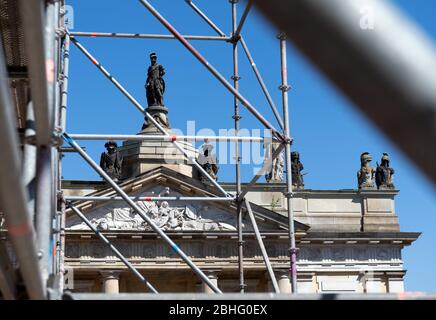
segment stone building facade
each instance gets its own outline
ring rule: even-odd
[[[401,232],[395,208],[396,190],[303,190],[296,190],[293,202],[298,253],[298,293],[366,292],[370,293],[403,292],[405,271],[401,251],[419,237],[419,233]],[[190,203],[178,201],[162,202],[136,201],[139,206],[177,243],[223,292],[239,292],[238,263],[238,252],[236,208],[232,202],[200,201]],[[122,201],[111,200],[106,202],[78,201],[74,203],[111,241],[155,287],[160,292],[211,292],[184,262]],[[199,181],[192,166],[183,161],[182,155],[168,142],[125,142],[118,150],[123,157],[124,178],[119,184],[130,196],[151,197],[164,193],[171,196],[219,196],[218,190]],[[110,250],[74,213],[67,210],[65,263],[73,292],[147,292],[145,286],[139,282]],[[250,201],[281,291],[290,293],[287,219],[285,185],[281,183],[259,183],[247,196]],[[244,219],[244,264],[246,292],[271,292],[272,288],[252,226],[247,215]],[[63,181],[63,191],[65,196],[116,196],[115,192],[103,181]],[[230,193],[234,192],[235,185],[223,183],[223,187]],[[185,148],[194,156],[196,151],[189,143],[184,143]],[[172,160],[168,164],[168,153]]]

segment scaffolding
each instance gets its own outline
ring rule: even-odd
[[[264,168],[257,173],[246,188],[242,189],[240,169],[240,143],[247,142],[269,145],[273,142],[281,145],[266,163],[272,160],[285,150],[289,161],[292,140],[289,135],[289,123],[287,119],[287,92],[285,36],[280,36],[279,41],[281,49],[282,77],[283,116],[279,113],[243,38],[242,29],[252,6],[251,0],[245,7],[241,19],[237,20],[237,0],[230,1],[232,17],[232,31],[229,37],[197,6],[191,1],[185,1],[218,35],[214,36],[181,35],[148,1],[140,0],[141,4],[169,31],[170,35],[84,32],[69,31],[63,15],[64,1],[49,2],[44,7],[44,1],[34,2],[34,7],[24,5],[20,7],[23,18],[26,35],[26,49],[37,47],[36,53],[29,61],[29,75],[31,82],[31,92],[39,92],[33,95],[28,108],[35,111],[36,132],[33,137],[36,144],[36,172],[37,182],[35,195],[36,199],[36,232],[29,226],[33,224],[29,221],[28,245],[26,249],[15,247],[30,298],[48,298],[47,292],[55,288],[46,288],[49,277],[56,277],[56,288],[62,292],[63,286],[65,239],[65,213],[68,208],[82,219],[115,254],[144,284],[150,292],[157,293],[156,289],[143,276],[110,242],[108,238],[98,231],[75,205],[75,201],[124,201],[139,214],[160,238],[167,243],[214,293],[222,292],[191,260],[147,215],[135,202],[140,200],[151,201],[229,201],[237,207],[239,287],[242,294],[245,290],[243,254],[243,211],[247,211],[275,292],[279,294],[279,288],[251,207],[245,196],[250,189],[265,172]],[[234,136],[175,136],[162,127],[105,67],[78,41],[79,37],[100,37],[178,40],[234,97]],[[185,157],[222,195],[213,197],[129,197],[78,144],[75,140],[112,140],[159,141],[171,142]],[[72,42],[101,72],[161,134],[152,136],[136,135],[70,134],[66,132],[70,49]],[[118,196],[105,197],[93,196],[76,197],[63,195],[61,187],[61,159],[60,155],[61,139],[76,152],[115,190]],[[178,141],[204,141],[235,142],[236,170],[236,194],[230,194],[180,145]],[[280,128],[276,129],[239,91],[239,63],[238,48],[241,44],[244,50]],[[220,41],[232,45],[233,55],[233,85],[197,51],[188,40],[203,41]],[[260,137],[244,137],[239,135],[240,121],[240,104],[252,113],[263,126],[271,131],[272,138]],[[289,213],[290,261],[290,272],[293,291],[296,294],[296,253],[293,214],[291,209]],[[22,261],[34,266],[39,261],[39,278],[26,278],[26,265]],[[57,254],[49,270],[49,243],[52,236],[55,240]],[[287,178],[287,198],[292,202],[292,178],[289,162]],[[18,228],[7,215],[9,235],[15,246],[14,230]],[[33,256],[20,257],[19,253],[28,251],[30,247]],[[31,18],[40,20],[31,22],[28,18],[32,11],[41,13]],[[33,22],[42,28],[46,26],[46,31],[30,28]],[[27,34],[39,33],[39,37],[27,40]],[[18,169],[6,168],[10,174],[18,175]],[[48,64],[53,67],[45,70],[36,69]],[[3,117],[11,125],[13,116]],[[20,205],[27,203],[25,191]],[[56,229],[51,229],[51,221],[54,217]],[[23,216],[32,216],[22,208]],[[34,238],[38,239],[37,245],[30,240]],[[7,208],[5,212],[17,210]]]
[[[279,294],[279,288],[251,207],[246,195],[265,172],[262,168],[243,189],[241,175],[240,142],[266,143],[266,138],[240,137],[240,106],[245,107],[263,126],[271,131],[273,142],[279,145],[269,160],[275,159],[283,151],[286,170],[286,191],[284,195],[287,200],[289,240],[289,270],[292,292],[297,294],[297,251],[294,226],[292,175],[290,154],[293,140],[290,133],[286,49],[286,32],[280,32],[277,37],[280,49],[282,110],[280,113],[267,88],[242,35],[244,24],[254,3],[268,14],[278,6],[275,2],[269,7],[256,1],[247,1],[240,19],[237,19],[238,0],[230,0],[232,18],[231,35],[227,36],[192,0],[186,0],[187,5],[191,8],[216,32],[218,36],[182,35],[147,0],[139,0],[140,4],[168,30],[170,34],[146,34],[87,32],[69,31],[65,19],[65,0],[39,1],[7,1],[7,9],[19,11],[21,38],[10,41],[24,41],[27,64],[23,74],[10,69],[10,64],[4,47],[12,44],[6,42],[0,50],[0,157],[1,208],[5,216],[8,237],[18,264],[28,297],[32,299],[60,299],[63,291],[66,209],[70,209],[79,216],[152,293],[158,292],[105,236],[96,229],[75,205],[74,201],[124,201],[143,218],[153,230],[198,276],[214,293],[221,293],[220,289],[191,260],[147,215],[135,202],[139,200],[152,201],[230,201],[237,207],[238,261],[240,294],[245,292],[244,265],[243,211],[247,211],[275,292]],[[81,37],[100,37],[177,40],[234,96],[234,137],[206,136],[176,136],[164,129],[104,66],[77,40]],[[75,140],[106,140],[110,139],[135,140],[156,140],[170,142],[200,171],[222,195],[213,197],[130,197],[98,165]],[[69,51],[72,42],[91,62],[162,134],[154,136],[70,134],[66,130],[68,102]],[[230,194],[177,142],[182,141],[198,141],[204,139],[220,141],[235,142],[235,153],[236,195]],[[119,196],[103,197],[67,197],[62,194],[61,181],[61,159],[65,148],[61,148],[63,143],[70,145],[70,150],[78,153],[116,192]],[[239,91],[239,48],[244,51],[274,116],[279,129],[265,119],[259,111]],[[232,84],[202,56],[189,41],[218,41],[232,46],[233,54]],[[18,135],[16,130],[17,116],[14,112],[23,114],[21,108],[15,108],[11,97],[7,74],[20,76],[29,80],[28,89],[32,95],[25,104],[26,124],[20,127],[25,134]],[[16,280],[12,274],[8,255],[2,254],[0,258],[0,289],[4,298],[17,298]],[[346,13],[341,17],[320,17],[320,12],[330,12],[319,3],[309,8],[304,7],[306,15],[318,13],[317,19],[345,21]],[[302,47],[308,44],[296,36],[294,32],[287,32]],[[424,80],[426,75],[417,72],[414,79]],[[434,171],[424,164],[424,169],[433,177]],[[431,100],[432,94],[429,106],[434,107],[436,99]],[[421,43],[416,43],[419,48],[428,49]],[[0,241],[0,252],[4,252],[3,243]],[[289,31],[280,19],[279,25]],[[351,39],[335,39],[345,43]],[[293,1],[301,6],[304,1]],[[50,255],[52,248],[56,254]],[[293,6],[281,4],[286,8]]]

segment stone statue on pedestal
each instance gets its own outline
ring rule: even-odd
[[[212,153],[213,147],[206,139],[205,142],[200,149],[202,150],[199,154],[197,161],[202,167],[213,179],[218,180],[217,174],[219,169],[217,162],[216,155]],[[199,178],[203,183],[211,185],[210,180],[206,177],[200,172],[198,172]]]
[[[151,53],[150,58],[151,64],[148,69],[147,76],[146,84],[145,84],[148,106],[164,106],[163,97],[165,90],[165,82],[163,78],[165,74],[165,70],[162,65],[157,63],[157,57],[156,53]]]
[[[113,180],[118,181],[121,177],[122,159],[120,154],[117,150],[118,144],[114,141],[108,141],[105,145],[107,151],[102,153],[100,161],[100,166]]]
[[[294,188],[299,189],[303,189],[304,187],[304,182],[302,173],[301,173],[304,168],[302,163],[300,161],[300,157],[299,152],[295,151],[291,153],[291,160],[292,180],[292,184]]]
[[[165,70],[163,66],[157,63],[157,56],[154,52],[150,54],[150,58],[151,64],[148,69],[147,74],[147,79],[145,85],[146,95],[148,106],[146,110],[159,124],[165,128],[169,128],[170,127],[167,115],[168,114],[168,110],[164,105],[165,82],[163,78],[165,74]],[[145,117],[146,122],[142,129],[143,130],[153,124]]]
[[[357,172],[358,186],[359,189],[374,189],[374,179],[375,169],[371,166],[372,156],[367,152],[365,152],[360,155],[361,166],[360,170]]]
[[[274,159],[271,160],[272,156],[279,146],[280,145],[275,143],[265,145],[266,151],[265,160],[265,164],[267,167],[271,164],[270,170],[266,173],[265,178],[268,183],[278,183],[283,182],[283,173],[284,163],[283,152],[282,150],[278,156]]]
[[[377,162],[376,177],[376,181],[377,189],[395,189],[393,182],[394,169],[389,166],[390,161],[389,156],[387,153],[383,153],[383,155],[381,159],[381,166],[380,164],[379,166]]]

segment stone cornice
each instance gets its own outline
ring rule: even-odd
[[[297,244],[302,245],[351,245],[395,245],[403,247],[409,245],[419,237],[420,233],[408,233],[404,232],[392,233],[345,233],[323,232],[312,233],[296,232]],[[180,232],[174,231],[165,233],[173,239],[192,240],[202,239],[203,240],[214,241],[222,239],[232,239],[237,241],[237,232]],[[143,240],[152,240],[159,239],[154,232],[128,231],[110,231],[104,233],[108,239]],[[88,239],[95,239],[99,238],[91,231],[75,230],[67,230],[66,234],[68,241],[78,241]],[[288,241],[288,232],[264,232],[261,236],[266,239],[276,239]],[[244,239],[254,240],[255,236],[254,232],[244,232]]]

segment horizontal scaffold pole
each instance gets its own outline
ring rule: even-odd
[[[129,33],[107,32],[70,32],[70,36],[84,37],[107,38],[128,38],[151,39],[174,40],[177,38],[173,35],[157,34],[151,34]],[[232,39],[229,37],[224,35],[222,36],[193,35],[192,35],[184,35],[185,38],[189,40],[198,40],[221,41],[229,41]]]
[[[235,201],[235,198],[227,197],[185,197],[181,196],[167,197],[156,197],[141,196],[137,197],[130,197],[131,200],[138,201],[151,201],[149,202],[158,201]],[[65,196],[65,199],[71,201],[124,201],[123,197],[115,196]]]
[[[76,140],[114,140],[137,141],[162,141],[166,142],[181,141],[223,141],[234,142],[238,141],[243,142],[259,142],[263,143],[267,138],[270,142],[272,138],[254,137],[226,136],[196,136],[188,135],[190,136],[176,135],[140,135],[100,134],[70,134],[70,137]]]
[[[65,142],[66,142],[77,151],[88,164],[115,190],[136,213],[142,217],[145,221],[172,249],[202,280],[209,287],[216,293],[222,293],[220,289],[205,275],[181,249],[177,244],[168,237],[166,233],[157,226],[153,221],[122,189],[113,179],[109,177],[107,173],[85,152],[79,146],[66,132],[62,135]]]
[[[107,244],[114,254],[126,265],[128,269],[134,273],[136,277],[138,277],[141,282],[145,284],[148,289],[152,292],[157,294],[158,292],[153,286],[124,256],[99,230],[92,225],[92,224],[78,208],[71,204],[68,204],[68,206],[95,234],[106,244]]]

